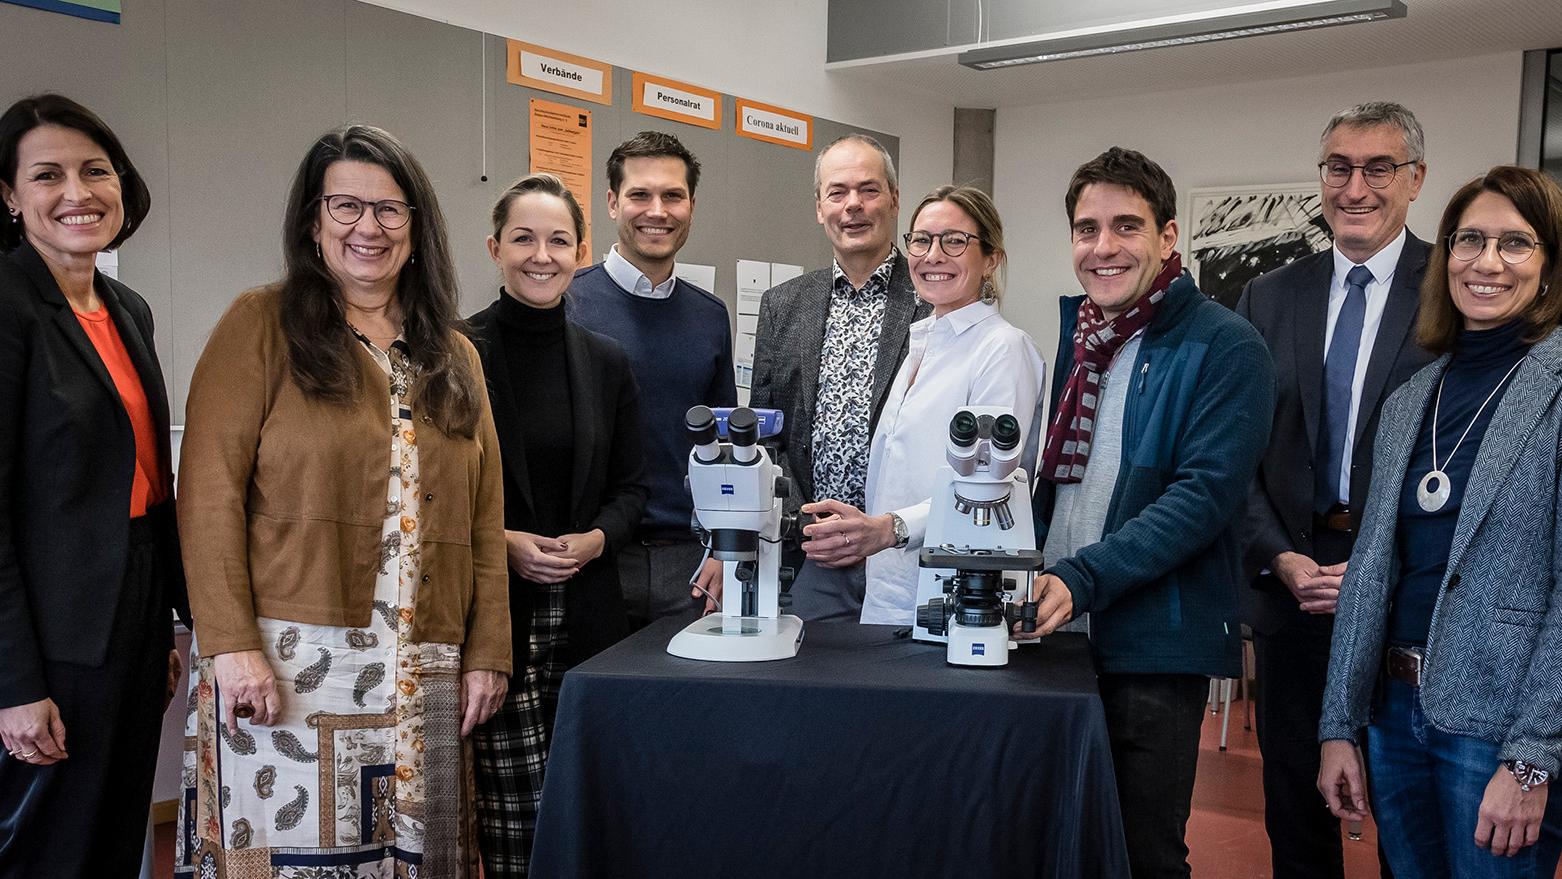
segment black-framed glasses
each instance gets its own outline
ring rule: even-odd
[[[1330,187],[1339,188],[1347,185],[1354,171],[1360,170],[1364,181],[1371,189],[1382,189],[1387,187],[1395,180],[1399,168],[1418,163],[1414,161],[1395,163],[1384,160],[1374,161],[1359,165],[1354,165],[1341,160],[1328,160],[1319,163],[1321,181]]]
[[[935,239],[945,255],[951,257],[958,257],[965,251],[971,241],[980,241],[979,236],[961,231],[947,231],[939,233],[931,233],[919,231],[904,233],[903,240],[908,254],[914,256],[924,256],[929,253]]]
[[[328,214],[336,221],[344,225],[352,225],[357,223],[367,208],[372,208],[372,214],[381,227],[387,230],[399,229],[407,224],[415,207],[399,200],[390,199],[368,202],[350,195],[340,194],[321,195],[319,199],[325,202]]]
[[[1484,253],[1487,241],[1496,241],[1498,253],[1504,262],[1510,264],[1519,264],[1528,260],[1539,246],[1541,242],[1522,232],[1508,232],[1495,236],[1486,235],[1478,229],[1462,228],[1456,230],[1448,236],[1449,252],[1453,257],[1462,261],[1473,261]]]

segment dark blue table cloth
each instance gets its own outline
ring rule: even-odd
[[[1060,633],[1014,652],[1003,669],[948,667],[942,647],[893,637],[894,627],[810,622],[798,657],[771,663],[707,663],[672,657],[664,647],[685,620],[658,621],[565,675],[535,842],[532,875],[540,877],[784,876],[1119,877],[1128,873],[1107,735],[1085,636]]]

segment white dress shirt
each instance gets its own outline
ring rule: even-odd
[[[870,446],[866,513],[875,516],[895,511],[905,521],[910,537],[907,547],[885,549],[867,558],[865,595],[861,623],[909,624],[914,621],[919,552],[925,535],[936,471],[944,465],[949,421],[965,405],[1005,406],[1013,412],[1026,439],[1020,462],[1033,475],[1037,456],[1045,365],[1032,339],[1001,317],[996,306],[977,302],[940,317],[930,316],[911,325],[909,351],[890,388]]]
[[[1350,412],[1341,462],[1341,469],[1337,477],[1338,501],[1348,505],[1350,494],[1350,471],[1358,422],[1358,414],[1365,378],[1397,265],[1407,238],[1407,231],[1402,229],[1396,238],[1363,263],[1372,273],[1374,280],[1365,287],[1366,305],[1352,385]],[[1336,247],[1332,248],[1333,260],[1333,275],[1329,291],[1326,336],[1324,342],[1324,357],[1326,357],[1347,292],[1347,274],[1355,264]]]
[[[620,254],[616,243],[612,246],[604,264],[604,269],[616,284],[633,295],[653,299],[665,299],[671,297],[677,280],[676,270],[661,284],[653,284],[647,276]]]

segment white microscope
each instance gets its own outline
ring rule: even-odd
[[[938,469],[920,565],[914,639],[947,644],[947,662],[954,665],[1003,666],[1015,645],[1009,637],[1011,623],[1019,622],[1026,633],[1036,630],[1036,603],[1028,601],[1032,573],[1043,566],[1042,555],[1036,548],[1027,472],[1019,466],[1023,443],[1018,420],[1004,407],[972,407],[960,409],[950,421],[946,455],[948,465]]]
[[[795,521],[783,514],[783,500],[790,492],[790,482],[759,441],[781,433],[782,413],[776,410],[753,410],[744,406],[724,411],[697,405],[688,411],[685,422],[695,441],[689,459],[688,483],[692,494],[697,528],[708,536],[709,555],[723,563],[722,610],[693,622],[674,636],[666,649],[671,654],[689,659],[733,662],[774,660],[794,657],[804,633],[801,618],[780,612],[781,584],[792,576],[781,568],[782,540],[795,530]]]

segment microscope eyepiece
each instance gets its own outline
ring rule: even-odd
[[[727,420],[727,426],[728,436],[734,447],[751,447],[758,441],[758,418],[752,409],[745,407],[738,407],[729,414]]]
[[[954,415],[949,426],[949,436],[951,441],[956,447],[965,448],[970,446],[977,440],[979,429],[978,419],[970,411],[962,410]]]
[[[718,441],[717,424],[714,413],[708,406],[698,405],[689,409],[686,415],[686,426],[690,433],[695,444],[701,445]]]
[[[992,424],[991,433],[991,443],[995,449],[1005,451],[1011,450],[1018,446],[1020,439],[1020,428],[1017,420],[1013,415],[1004,414],[997,417]]]

